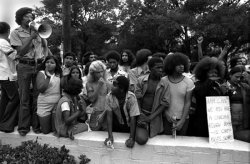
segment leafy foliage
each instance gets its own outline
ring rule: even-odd
[[[90,50],[95,52],[100,53],[103,48],[105,48],[105,41],[109,40],[112,36],[112,32],[115,31],[116,25],[116,15],[114,10],[117,6],[119,1],[117,0],[106,0],[102,1],[90,0],[71,0],[71,24],[72,26],[71,31],[72,51],[79,55],[80,52],[80,58],[82,57],[81,55]],[[36,10],[40,19],[44,22],[44,18],[49,19],[53,25],[53,34],[48,42],[50,47],[57,47],[61,44],[62,38],[62,0],[57,0],[53,1],[49,0],[40,1],[44,4],[44,7],[38,8]]]
[[[63,146],[59,149],[55,147],[51,147],[50,148],[48,144],[41,145],[36,141],[27,141],[22,143],[20,146],[13,148],[9,145],[0,145],[0,163],[14,163],[27,164],[31,163],[48,164],[75,164],[76,162],[73,155],[69,155],[69,150],[64,147],[66,146]],[[81,155],[79,158],[81,164],[85,164],[89,163],[90,159],[88,159],[85,155]]]
[[[112,48],[125,49],[130,49],[133,51],[143,48],[150,48],[153,52],[160,51],[167,53],[174,50],[179,45],[183,46],[181,50],[189,56],[191,52],[190,47],[195,43],[198,36],[202,35],[204,38],[203,46],[205,47],[211,42],[215,42],[216,44],[223,45],[224,40],[229,40],[234,46],[238,44],[238,38],[242,38],[243,42],[250,40],[250,32],[249,28],[250,18],[250,9],[249,0],[243,3],[238,0],[211,0],[207,1],[201,0],[128,0],[121,1],[117,0],[105,0],[101,1],[91,0],[72,0],[71,24],[73,51],[80,50],[82,54],[90,50],[101,53],[108,48],[108,44],[113,43],[118,46]],[[48,19],[53,22],[55,28],[53,34],[56,35],[49,38],[49,44],[58,46],[61,40],[61,12],[62,0],[43,0],[44,7],[37,9],[40,17]],[[110,38],[115,38],[112,42]]]

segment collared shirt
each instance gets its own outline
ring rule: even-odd
[[[136,97],[135,97],[134,93],[133,93],[129,91],[128,92],[126,96],[124,105],[122,110],[124,111],[128,125],[129,127],[130,125],[130,117],[136,116],[140,115],[140,113]],[[119,105],[118,99],[110,93],[106,96],[105,110],[109,111],[113,111],[115,114],[120,124],[124,124],[124,122],[122,118],[122,116]]]
[[[8,41],[4,39],[0,39],[0,80],[5,80],[16,81],[17,79],[16,64],[15,60],[17,52],[13,49]]]
[[[126,76],[124,77],[128,78],[128,74],[124,71],[119,68],[118,67],[118,71],[112,76],[111,71],[111,69],[108,69],[107,72],[107,80],[112,83],[113,83],[114,80],[119,76]]]
[[[152,109],[152,113],[154,113],[160,105],[164,106],[166,110],[167,109],[168,109],[171,99],[170,94],[170,86],[167,82],[166,76],[165,76],[163,77],[162,77],[157,86],[155,93]],[[150,126],[150,137],[153,137],[163,131],[163,126],[162,113],[161,113],[152,120],[151,119]],[[148,83],[149,75],[144,75],[139,78],[138,81],[135,92],[137,98],[139,99],[143,97],[146,92],[148,87]]]
[[[25,44],[30,37],[31,36],[30,32],[24,29],[21,26],[15,29],[15,30],[11,32],[10,37],[10,42],[12,46],[21,46]],[[20,58],[33,59],[39,59],[44,57],[42,43],[42,41],[40,37],[36,37],[38,38],[32,40],[32,44],[30,44],[29,51],[28,53],[27,53],[23,56]]]
[[[148,69],[145,71],[143,71],[141,67],[137,67],[135,68],[134,68],[129,71],[130,83],[130,89],[131,91],[135,91],[136,88],[135,88],[138,81],[138,78],[144,75],[146,75],[150,73],[149,69]]]

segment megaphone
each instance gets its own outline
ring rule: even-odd
[[[30,28],[32,26],[38,33],[38,34],[41,38],[45,38],[45,39],[49,37],[50,37],[51,33],[52,33],[52,29],[50,25],[48,24],[41,24],[33,22],[30,22],[29,24]]]

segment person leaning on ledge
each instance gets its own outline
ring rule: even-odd
[[[36,31],[33,27],[29,25],[30,23],[34,25],[35,16],[32,9],[27,7],[23,7],[16,11],[16,23],[20,26],[12,31],[10,35],[10,40],[11,46],[17,50],[18,60],[19,62],[17,66],[18,82],[19,87],[20,103],[20,108],[18,126],[18,131],[21,136],[25,136],[30,130],[30,123],[35,133],[40,133],[40,129],[36,112],[36,102],[38,94],[35,87],[36,69],[37,64],[41,63],[44,58],[48,53],[47,41],[39,36]],[[31,81],[33,88],[33,101],[32,108],[30,108],[30,87]]]
[[[140,113],[136,97],[135,97],[134,93],[133,93],[127,90],[129,90],[129,79],[124,76],[119,76],[113,81],[113,85],[110,93],[107,95],[106,100],[105,110],[107,110],[107,119],[108,133],[108,137],[104,142],[104,144],[108,146],[112,145],[114,140],[112,132],[119,132],[130,133],[129,139],[126,140],[125,144],[128,148],[132,148],[134,145],[136,137],[136,117],[140,115]]]

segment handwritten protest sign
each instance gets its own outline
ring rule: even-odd
[[[207,115],[209,134],[209,143],[226,142],[230,142],[234,140],[233,136],[233,132],[231,120],[230,105],[228,96],[214,96],[210,97],[206,97]]]

